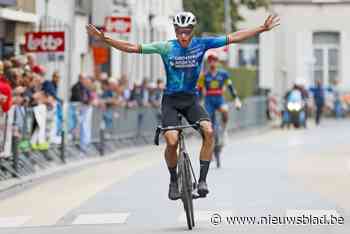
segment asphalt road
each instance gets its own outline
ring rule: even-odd
[[[208,177],[210,193],[206,199],[196,200],[194,204],[197,224],[192,232],[211,233],[215,232],[230,233],[313,233],[317,234],[350,233],[350,147],[348,142],[350,138],[350,121],[338,121],[330,120],[323,123],[321,127],[311,126],[306,130],[284,130],[276,129],[262,133],[245,136],[239,134],[231,137],[223,153],[223,167],[217,170],[213,162]],[[99,234],[122,233],[180,233],[187,231],[184,213],[180,201],[168,201],[167,196],[169,177],[162,155],[163,147],[148,146],[140,148],[140,152],[131,157],[110,161],[69,174],[50,179],[0,201],[0,234]],[[198,158],[199,140],[191,140],[187,142],[195,170],[198,173]],[[232,219],[249,220],[261,221],[259,224],[233,224],[228,222]],[[287,224],[286,217],[303,217],[303,225]],[[316,224],[325,217],[332,218],[337,225]]]

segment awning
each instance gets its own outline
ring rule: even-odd
[[[10,9],[6,8],[0,8],[0,18],[3,19],[7,20],[20,22],[27,23],[34,23],[38,22],[38,17],[36,14],[20,11]]]

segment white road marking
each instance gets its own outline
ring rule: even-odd
[[[8,228],[19,227],[23,225],[31,219],[31,216],[19,216],[15,217],[0,217],[0,228]]]
[[[211,223],[212,216],[213,217],[214,217],[218,215],[223,219],[230,216],[233,216],[233,211],[231,210],[195,210],[194,213],[194,218],[196,222],[204,222]],[[185,212],[182,212],[178,219],[178,222],[186,222],[186,216]]]
[[[103,214],[88,214],[80,215],[76,218],[72,224],[75,225],[87,225],[106,224],[121,224],[125,223],[130,213],[105,213]]]
[[[296,147],[302,145],[304,145],[305,144],[302,139],[296,138],[292,138],[288,139],[287,143],[288,147]]]

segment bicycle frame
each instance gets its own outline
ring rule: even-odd
[[[187,160],[187,161],[189,164],[191,170],[192,178],[194,179],[194,183],[193,187],[196,188],[198,183],[192,166],[192,164],[188,156],[188,155],[185,144],[184,137],[182,130],[180,130],[179,133],[179,144],[178,160],[181,160],[182,155],[184,157],[183,160]]]

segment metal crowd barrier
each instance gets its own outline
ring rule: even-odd
[[[267,119],[266,111],[267,105],[267,101],[265,97],[251,97],[244,100],[242,108],[239,110],[237,110],[233,107],[229,109],[229,114],[230,116],[227,127],[229,131],[233,131],[244,128],[258,125],[262,125],[266,123]]]
[[[78,103],[69,103],[64,107],[58,102],[55,107],[49,108],[44,105],[32,107],[14,107],[7,113],[0,114],[0,181],[12,178],[26,176],[48,168],[91,157],[98,157],[103,156],[109,152],[114,152],[124,147],[153,143],[154,128],[160,124],[159,109],[150,107],[134,108],[108,108],[103,110],[99,108]],[[262,97],[253,97],[245,100],[240,111],[230,108],[230,119],[228,125],[229,131],[234,131],[238,129],[256,125],[262,125],[266,123],[266,99]]]

